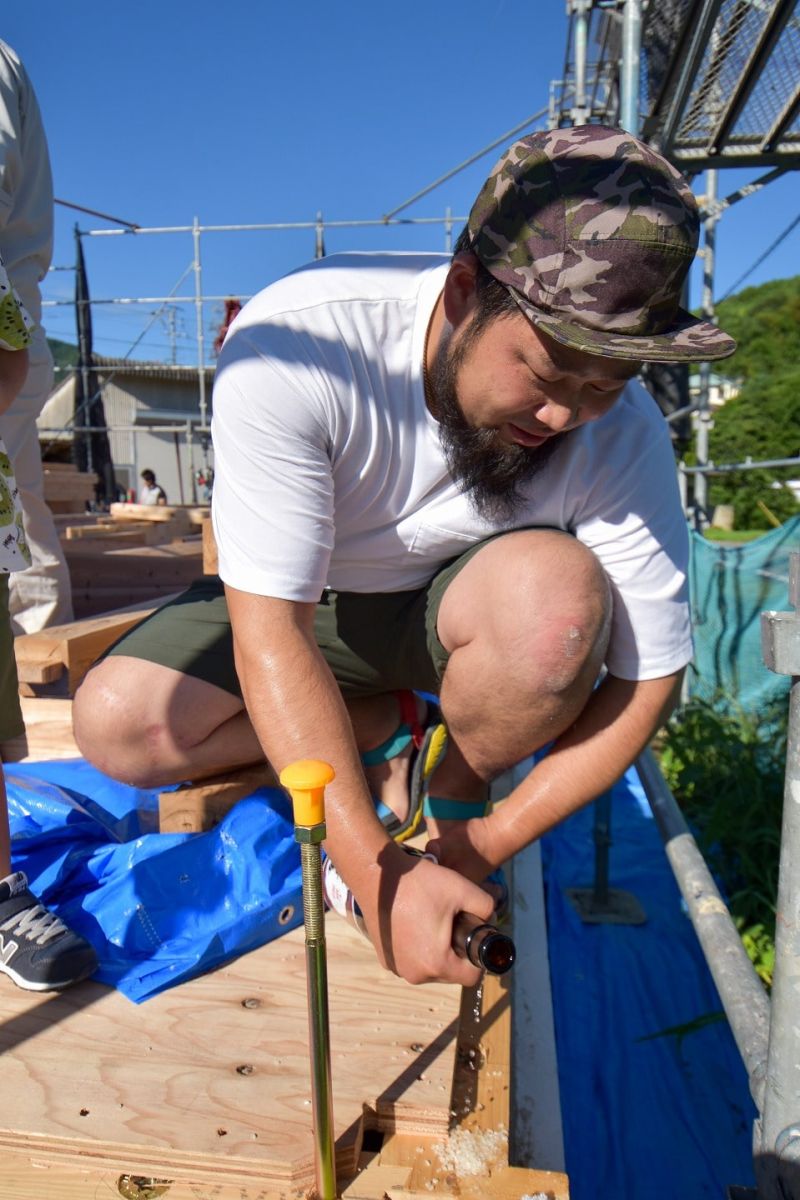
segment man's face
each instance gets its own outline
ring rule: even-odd
[[[522,313],[498,317],[485,326],[470,316],[455,329],[443,334],[429,377],[436,416],[440,423],[442,442],[452,474],[468,491],[478,511],[490,516],[511,516],[520,502],[520,487],[547,462],[563,435],[604,415],[619,396],[627,381],[637,373],[640,365],[590,355],[564,347],[536,329]]]

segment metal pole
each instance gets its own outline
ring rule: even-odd
[[[193,223],[193,267],[195,286],[196,333],[198,353],[198,379],[200,403],[200,416],[202,425],[206,424],[205,358],[204,345],[202,274],[200,239],[201,233],[198,219],[195,215]]]
[[[590,0],[573,0],[572,8],[575,19],[574,28],[575,90],[575,103],[571,111],[571,118],[574,125],[584,124],[587,119],[586,98],[586,68],[589,20]]]
[[[715,312],[714,303],[715,231],[718,215],[716,206],[718,173],[716,169],[709,169],[706,175],[706,189],[705,206],[709,210],[704,223],[704,244],[702,310],[705,319],[713,320]],[[703,361],[700,365],[700,389],[697,419],[696,453],[698,466],[706,466],[708,462],[709,433],[711,420],[710,399],[710,380],[711,364]],[[707,481],[705,473],[701,472],[694,476],[694,492],[697,514],[701,523],[705,524],[708,519]]]
[[[317,1200],[336,1200],[336,1180],[328,1002],[328,989],[323,896],[321,869],[321,844],[326,835],[324,800],[324,788],[335,776],[330,764],[313,760],[302,760],[285,767],[280,774],[280,783],[290,792],[294,810],[295,838],[300,845],[305,936],[309,1029],[311,1057],[312,1110],[314,1130]]]
[[[665,850],[719,994],[741,1057],[748,1074],[751,1094],[760,1112],[763,1102],[767,1062],[770,1010],[766,992],[744,948],[742,941],[684,818],[662,775],[651,751],[647,750],[636,762],[637,770],[665,846]]]
[[[201,231],[198,219],[195,215],[193,222],[193,267],[195,283],[195,303],[198,364],[199,407],[201,425],[205,426],[207,422],[203,310],[202,275],[200,240]],[[194,472],[192,472],[191,486],[193,503],[197,500]],[[204,451],[204,466],[207,466],[207,457]]]
[[[775,962],[766,1087],[760,1129],[756,1123],[755,1164],[759,1195],[768,1200],[796,1200],[800,1195],[800,1028],[797,1017],[800,1010],[800,611],[800,553],[794,552],[790,560],[789,600],[795,611],[786,613],[768,612],[762,614],[762,645],[766,666],[777,673],[791,676],[785,784],[776,921]]]
[[[641,0],[625,0],[623,16],[621,80],[621,102],[620,123],[622,128],[635,135],[639,133],[641,34]]]
[[[83,395],[80,414],[80,424],[87,428],[91,422],[92,397],[91,384],[91,361],[90,332],[91,312],[85,286],[85,270],[81,271],[81,234],[76,223],[74,227],[75,244],[77,248],[78,273],[76,281],[76,300],[80,371]],[[88,474],[93,471],[92,441],[91,432],[84,433],[84,443],[86,458],[85,469]]]

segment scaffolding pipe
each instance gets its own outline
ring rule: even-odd
[[[199,405],[200,425],[207,425],[207,417],[204,336],[203,307],[202,274],[199,219],[195,217],[193,223],[193,243],[194,251],[193,266],[195,285],[195,304],[198,365]],[[187,433],[187,448],[190,454],[192,501],[196,502],[196,485],[191,442]],[[203,465],[207,467],[207,452],[203,450]]]
[[[748,1075],[751,1094],[758,1110],[762,1111],[765,1086],[770,1018],[770,1004],[764,988],[744,948],[741,938],[682,814],[663,777],[651,751],[647,749],[636,762],[637,770],[665,846],[666,854],[685,902],[720,997],[738,1049]]]
[[[741,463],[727,464],[715,464],[711,462],[702,466],[682,466],[682,470],[687,474],[722,474],[753,469],[794,467],[800,464],[800,457],[796,456],[789,458],[754,461],[750,458]]]
[[[577,125],[582,124],[587,120],[586,93],[587,55],[589,20],[589,0],[573,0],[574,22],[575,95],[575,104],[571,113],[573,124]]]
[[[193,225],[162,227],[138,227],[134,229],[98,229],[81,231],[81,236],[95,237],[136,236],[159,234],[184,233],[283,231],[288,230],[315,230],[318,223],[316,219],[311,221],[208,225]],[[377,219],[333,220],[323,222],[325,229],[372,227],[391,225],[444,224],[445,217],[429,217],[393,219],[388,216]],[[500,144],[515,132],[522,130],[547,110],[543,109],[497,141],[454,169],[449,174],[455,173],[495,146]],[[431,190],[441,179],[425,190]],[[466,217],[459,219],[466,221]]]
[[[766,666],[776,673],[791,676],[785,782],[776,918],[775,959],[766,1083],[761,1121],[756,1126],[755,1165],[760,1197],[770,1200],[800,1197],[800,1028],[797,1021],[800,1010],[800,611],[800,553],[794,551],[790,558],[789,600],[795,611],[762,613],[762,648]]]
[[[718,175],[716,169],[711,169],[706,174],[706,205],[708,212],[704,222],[704,242],[702,312],[705,319],[711,321],[714,317],[715,230],[718,217],[716,212],[717,184]],[[709,435],[711,419],[710,400],[710,363],[706,361],[700,364],[700,387],[696,431],[696,454],[698,466],[703,467],[709,462]],[[702,523],[708,520],[708,493],[705,473],[701,472],[695,476],[694,496],[697,513]]]
[[[641,0],[625,0],[623,19],[622,42],[621,91],[621,102],[620,123],[622,128],[635,135],[639,134],[640,120],[640,70],[641,48]]]

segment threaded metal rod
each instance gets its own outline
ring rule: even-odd
[[[300,842],[305,937],[306,965],[312,1083],[312,1108],[318,1193],[321,1200],[336,1200],[336,1187],[327,972],[320,845]]]

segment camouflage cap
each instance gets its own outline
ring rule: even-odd
[[[703,361],[727,357],[737,349],[735,341],[710,322],[697,319],[679,306],[683,285],[697,249],[700,216],[686,179],[656,151],[623,130],[597,124],[535,133],[512,144],[492,171],[469,214],[468,229],[474,254],[497,280],[507,286],[528,319],[562,344],[594,355],[640,361]]]

